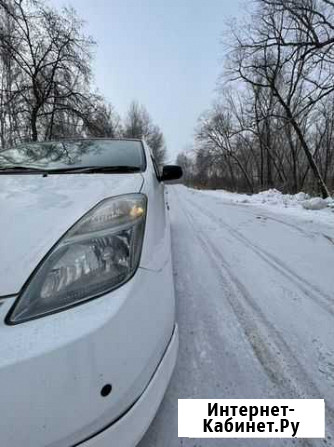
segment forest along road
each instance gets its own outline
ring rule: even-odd
[[[334,446],[334,221],[332,226],[312,222],[312,211],[308,221],[270,211],[259,206],[227,203],[220,198],[180,186],[169,186],[167,195],[170,208],[178,323],[180,330],[180,349],[176,369],[163,402],[155,419],[139,446],[143,447],[204,446],[264,446]],[[191,440],[177,438],[177,398],[326,398],[326,440],[242,439],[237,440],[225,439]]]

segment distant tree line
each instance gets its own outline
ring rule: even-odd
[[[124,123],[114,109],[103,97],[92,90],[92,76],[91,55],[95,44],[93,40],[84,34],[82,22],[72,8],[65,8],[60,11],[50,7],[42,0],[0,0],[0,150],[25,141],[52,140],[67,137],[119,137],[123,136],[137,138],[145,137],[150,145],[159,163],[163,162],[166,150],[163,134],[158,126],[154,124],[146,109],[135,102],[131,105]]]
[[[234,24],[229,28],[228,57],[220,83],[221,87],[216,103],[200,117],[196,133],[196,143],[193,151],[180,154],[178,160],[187,170],[185,178],[187,183],[207,188],[226,188],[237,191],[253,192],[274,187],[288,193],[295,193],[301,190],[322,194],[325,199],[334,189],[334,0],[255,0],[251,5],[251,10],[244,23]]]

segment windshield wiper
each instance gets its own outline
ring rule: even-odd
[[[70,167],[53,169],[49,169],[37,168],[25,166],[15,166],[11,167],[0,167],[0,173],[27,173],[31,172],[36,173],[40,173],[46,176],[50,174],[76,174],[85,173],[89,174],[100,173],[134,173],[142,171],[140,167],[132,166],[101,166],[79,167]]]
[[[93,166],[89,167],[80,167],[52,169],[45,171],[48,174],[55,174],[59,173],[63,174],[70,173],[109,173],[133,173],[142,171],[140,167],[132,166]]]
[[[5,172],[5,173],[26,172],[33,172],[44,173],[46,172],[44,169],[31,167],[23,166],[13,166],[9,167],[0,167],[0,173]]]

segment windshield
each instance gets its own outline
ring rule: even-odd
[[[6,170],[27,168],[32,170],[40,170],[45,171],[87,168],[91,167],[112,168],[131,168],[141,171],[145,169],[145,159],[142,142],[133,140],[72,140],[70,141],[47,142],[37,143],[28,143],[22,144],[14,148],[6,150],[0,152],[0,170]]]

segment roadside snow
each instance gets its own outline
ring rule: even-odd
[[[328,206],[327,201],[321,198],[317,197],[315,198],[311,198],[313,199],[303,201],[302,204],[303,208],[309,210],[320,210],[324,209]]]
[[[201,193],[219,198],[230,203],[246,205],[255,205],[270,209],[270,211],[298,217],[304,220],[316,222],[318,221],[334,227],[334,198],[329,198],[325,200],[319,197],[312,198],[307,194],[303,192],[293,195],[287,194],[283,194],[279,191],[275,189],[271,189],[259,193],[251,195],[234,193],[223,190],[202,190]]]

